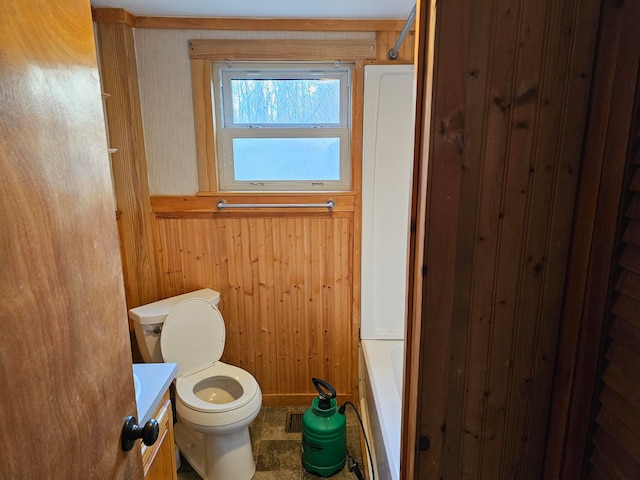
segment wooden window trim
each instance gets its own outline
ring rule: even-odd
[[[204,39],[204,40],[189,40],[189,55],[192,60],[198,59],[214,61],[337,61],[376,60],[376,42],[369,40],[290,40],[226,40]]]
[[[215,117],[213,111],[212,72],[211,61],[205,60],[192,60],[191,63],[195,127],[196,127],[197,162],[199,185],[199,192],[217,192],[217,179],[215,137]]]
[[[361,90],[355,86],[364,62],[376,61],[376,44],[370,40],[189,40],[189,52],[191,63],[198,166],[199,194],[219,193],[218,186],[216,160],[215,118],[213,111],[212,78],[212,63],[226,60],[245,61],[348,61],[357,63],[351,81],[352,114],[351,133],[351,194],[357,194],[360,190],[360,170],[357,163],[361,161],[361,133],[357,133],[361,120],[361,114],[357,109],[362,107]]]

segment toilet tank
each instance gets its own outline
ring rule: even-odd
[[[129,317],[134,323],[134,327],[137,343],[143,359],[147,363],[162,363],[163,360],[160,348],[160,335],[164,321],[169,312],[178,304],[186,299],[195,298],[201,298],[208,301],[213,305],[217,307],[220,300],[220,293],[211,289],[206,288],[157,301],[152,303],[133,308],[129,310]]]

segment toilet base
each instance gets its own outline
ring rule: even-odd
[[[198,432],[182,421],[178,421],[174,427],[175,440],[181,453],[198,474],[205,480],[221,480],[225,479],[244,480],[250,480],[256,471],[248,426],[233,432],[222,435],[211,435]]]

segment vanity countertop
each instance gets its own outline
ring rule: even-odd
[[[140,381],[140,394],[137,403],[138,424],[142,426],[149,420],[159,404],[163,396],[177,374],[177,363],[151,363],[149,364],[133,364],[133,371]]]

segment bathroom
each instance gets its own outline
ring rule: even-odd
[[[401,19],[387,22],[396,29],[383,34],[370,31],[371,25],[364,19],[349,25],[364,30],[352,32],[288,31],[274,32],[225,30],[223,20],[218,30],[147,28],[133,30],[142,132],[136,155],[129,158],[121,143],[119,129],[133,142],[131,131],[118,117],[122,111],[115,103],[122,64],[108,23],[100,22],[100,9],[95,12],[103,88],[111,96],[104,99],[111,147],[119,149],[112,156],[124,262],[125,290],[130,307],[208,287],[220,292],[219,307],[226,325],[226,343],[222,360],[250,372],[260,385],[264,407],[309,405],[315,394],[310,378],[324,378],[337,389],[339,402],[351,401],[359,405],[359,370],[361,317],[359,310],[364,308],[372,320],[389,312],[371,313],[371,304],[382,287],[390,297],[378,304],[394,306],[395,331],[377,337],[399,340],[403,333],[410,199],[411,165],[413,161],[413,21],[395,61],[385,58],[407,22]],[[367,59],[337,57],[352,67],[352,146],[365,142],[361,153],[353,147],[350,190],[302,193],[216,192],[217,187],[201,171],[205,146],[199,145],[209,128],[193,101],[208,105],[206,98],[195,97],[206,89],[194,83],[203,75],[192,73],[209,60],[194,59],[188,47],[197,41],[216,40],[216,48],[225,48],[224,42],[274,39],[283,43],[294,42],[302,52],[306,44],[314,44],[314,51],[327,51],[321,42],[348,41],[357,56],[363,44]],[[224,211],[216,207],[222,199],[229,204],[320,204],[330,199],[336,202],[335,208],[251,208]],[[380,273],[376,264],[376,285],[358,280],[361,275],[372,276],[373,261],[363,259],[366,248],[369,258],[387,251],[379,260],[387,263]],[[148,185],[122,185],[122,180],[131,181],[133,171],[147,172]],[[374,252],[369,238],[385,236],[385,232],[396,233]],[[395,442],[395,477],[399,478],[399,430]],[[133,220],[149,223],[147,237]],[[413,8],[408,3],[397,17],[407,17]],[[132,192],[142,192],[149,191],[140,198],[131,198]],[[369,339],[376,328],[372,325],[364,335]],[[374,223],[374,209],[382,215]],[[151,217],[140,214],[150,208]],[[378,104],[381,92],[386,103]],[[373,208],[375,188],[379,192]],[[143,261],[143,253],[154,261]],[[399,397],[395,411],[400,414]],[[390,425],[399,426],[400,417]],[[249,53],[238,60],[252,58]]]
[[[110,478],[142,478],[125,455],[95,459],[87,441],[89,431],[120,433],[107,420],[135,410],[132,374],[123,374],[123,359],[140,363],[132,326],[126,323],[126,309],[206,287],[219,291],[227,338],[222,360],[252,373],[261,387],[264,407],[307,406],[315,395],[310,377],[325,378],[337,388],[338,400],[371,405],[360,339],[368,340],[367,323],[389,298],[408,297],[398,308],[407,328],[385,327],[392,343],[405,338],[404,350],[390,351],[388,363],[409,382],[383,381],[402,404],[396,418],[397,458],[388,478],[431,478],[435,471],[476,478],[517,478],[555,467],[543,445],[554,440],[546,419],[562,415],[547,401],[564,387],[554,383],[554,359],[571,354],[557,338],[570,339],[563,303],[564,276],[580,269],[571,238],[574,209],[590,205],[579,193],[578,173],[590,106],[591,77],[597,45],[607,45],[595,26],[609,18],[581,4],[550,0],[536,12],[517,1],[518,16],[499,1],[489,10],[467,1],[462,7],[422,3],[396,60],[387,59],[414,5],[410,2],[388,2],[397,10],[372,19],[352,11],[337,19],[327,13],[293,17],[290,12],[213,13],[198,20],[198,12],[160,17],[113,4],[63,6],[6,4],[16,21],[3,26],[3,53],[31,59],[4,67],[3,139],[29,138],[27,117],[40,134],[28,162],[7,162],[2,196],[5,209],[8,302],[3,309],[3,379],[11,393],[1,407],[12,420],[2,434],[3,445],[15,445],[6,470],[18,479],[27,467],[23,458],[34,458],[32,472],[120,471]],[[350,187],[329,192],[217,192],[216,158],[210,61],[228,45],[237,61],[250,61],[266,49],[296,42],[296,60],[328,61],[318,52],[333,52],[351,67]],[[398,268],[383,245],[367,245],[369,228],[384,228],[367,223],[366,130],[367,67],[415,65],[416,151],[408,192],[372,209],[407,225],[407,251],[392,250],[405,262],[406,277],[386,291],[366,261],[371,252]],[[99,141],[90,148],[90,163],[82,152],[87,138],[105,139],[104,107],[111,169],[104,167]],[[58,392],[52,410],[41,408],[24,390]],[[72,431],[63,442],[36,438],[35,425],[50,424],[49,431]],[[97,44],[103,95],[97,99],[94,49]],[[11,158],[22,158],[21,142],[8,142]],[[323,203],[334,201],[332,209],[290,205]],[[15,72],[25,72],[30,81],[14,84]],[[35,351],[29,361],[14,360],[22,351]],[[234,203],[254,205],[246,210],[225,207]],[[72,130],[57,131],[50,126],[58,121]],[[289,207],[260,208],[267,201]],[[25,96],[5,94],[25,88]],[[40,40],[37,49],[23,47]],[[36,106],[45,110],[30,118]]]

